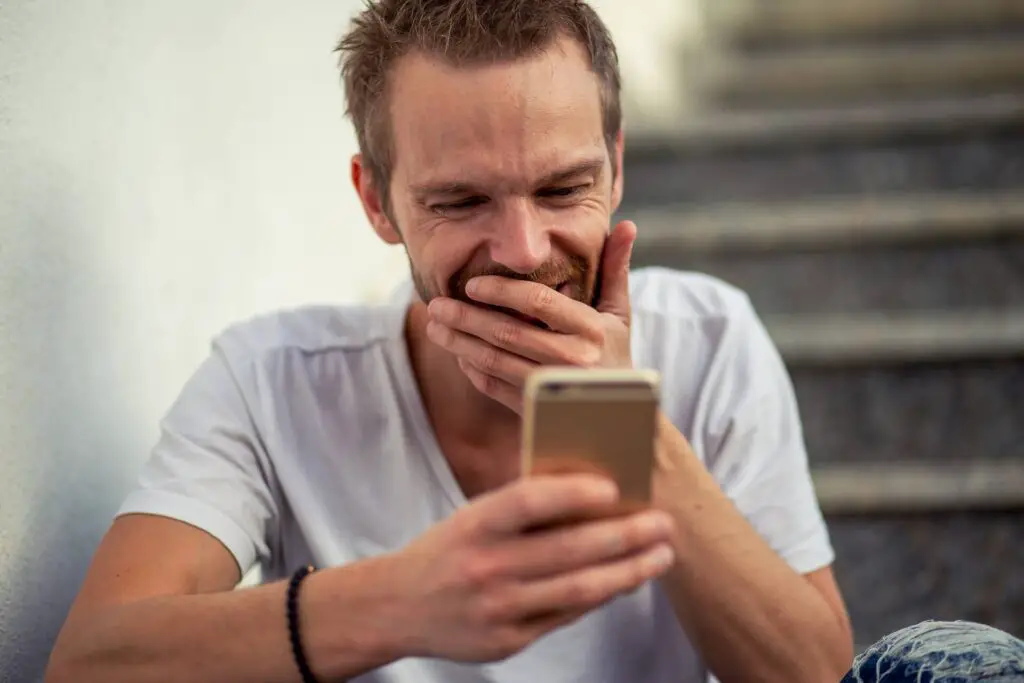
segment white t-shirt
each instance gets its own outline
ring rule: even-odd
[[[230,328],[215,340],[212,353],[192,377],[162,423],[162,436],[119,513],[148,513],[172,517],[208,531],[232,552],[243,572],[259,562],[265,581],[283,578],[302,565],[337,566],[401,547],[466,503],[435,438],[415,382],[402,331],[411,289],[405,288],[389,306],[309,308],[262,317]],[[709,277],[648,268],[631,274],[633,359],[636,366],[657,369],[662,375],[662,407],[748,521],[797,572],[805,573],[831,564],[834,554],[812,486],[793,390],[780,357],[744,293]],[[409,658],[352,680],[362,683],[690,683],[708,677],[658,584],[652,583],[543,638],[509,660],[482,666]]]

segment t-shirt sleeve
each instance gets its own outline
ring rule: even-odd
[[[190,378],[162,422],[160,438],[142,469],[136,489],[129,494],[117,514],[144,513],[172,518],[202,529],[217,539],[231,552],[243,574],[258,560],[266,559],[270,553],[270,531],[277,518],[277,504],[272,492],[270,463],[245,399],[243,386],[219,343],[215,343],[211,354]]]
[[[834,561],[834,554],[827,529],[813,486],[795,392],[781,356],[746,297],[742,297],[726,329],[705,382],[708,403],[709,429],[705,439],[705,462],[724,492],[771,547],[798,572],[805,573],[828,566]]]

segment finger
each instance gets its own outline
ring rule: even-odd
[[[459,367],[478,391],[504,405],[515,412],[521,414],[522,410],[522,388],[488,374],[473,366],[463,359],[458,359]]]
[[[643,552],[614,561],[551,578],[546,578],[522,585],[518,590],[517,605],[524,615],[542,614],[553,612],[570,612],[593,609],[620,595],[633,591],[652,579],[658,578],[671,568],[674,561],[674,553],[668,544],[660,544]]]
[[[450,299],[439,298],[431,302],[427,309],[432,319],[450,329],[474,336],[492,345],[541,364],[573,364],[571,359],[582,354],[583,341],[577,337],[541,329],[508,315]]]
[[[589,609],[568,611],[550,611],[533,616],[522,622],[519,628],[525,629],[525,634],[531,643],[548,633],[577,621],[588,613]]]
[[[617,224],[607,239],[602,256],[600,294],[596,307],[598,311],[615,315],[628,324],[630,315],[629,272],[632,250],[637,234],[636,225],[630,221],[623,221]]]
[[[495,491],[483,495],[470,504],[472,523],[482,534],[491,536],[517,534],[529,529],[567,519],[605,515],[618,503],[619,495],[615,483],[608,478],[589,474],[524,477]]]
[[[543,457],[531,461],[529,475],[558,475],[587,473],[612,478],[613,474],[604,465],[579,457]]]
[[[528,618],[511,621],[492,634],[492,640],[502,644],[501,649],[507,653],[515,653],[524,649],[546,634],[571,623],[584,616],[588,610],[566,611],[558,612],[548,611]]]
[[[645,509],[635,513],[576,524],[554,527],[548,530],[528,534],[501,546],[494,561],[505,568],[510,579],[531,580],[564,574],[572,571],[605,563],[649,550],[661,543],[670,543],[674,527],[671,517],[663,511]]]
[[[454,330],[431,320],[427,326],[427,337],[436,344],[475,367],[487,375],[495,377],[521,387],[530,373],[537,367],[536,363],[499,348],[473,336]]]
[[[614,475],[605,467],[592,461],[576,457],[546,457],[530,461],[529,476],[552,476],[582,474],[590,474],[614,480]],[[548,526],[531,529],[533,531],[607,518],[622,517],[651,508],[649,503],[627,500],[619,500],[615,505],[597,515],[591,514],[565,519]]]
[[[510,309],[545,323],[551,330],[571,334],[585,334],[599,324],[591,307],[562,294],[553,288],[541,283],[514,279],[498,276],[480,276],[468,281],[466,290],[468,295],[477,302]]]

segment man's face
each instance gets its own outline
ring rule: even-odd
[[[613,183],[612,162],[604,138],[598,79],[589,69],[584,51],[566,38],[532,59],[477,68],[455,68],[416,54],[401,59],[390,81],[394,160],[391,182],[391,220],[406,246],[418,294],[425,303],[440,295],[469,301],[464,288],[471,277],[487,274],[539,281],[579,301],[593,303],[602,248],[621,190],[621,183]]]

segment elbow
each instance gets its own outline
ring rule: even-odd
[[[87,683],[96,679],[95,673],[91,672],[88,658],[74,652],[74,643],[69,641],[68,634],[62,633],[51,653],[44,674],[43,683]]]
[[[810,675],[806,678],[807,683],[839,682],[851,668],[854,656],[854,648],[852,632],[848,619],[840,624],[830,623],[828,628],[818,631],[819,635],[818,639],[819,647],[814,649],[815,662],[804,662],[805,670]],[[822,637],[827,633],[829,637]]]
[[[839,672],[835,680],[840,680],[851,669],[855,655],[855,650],[852,624],[844,608],[838,616],[838,633],[834,638],[834,645],[831,649],[831,656],[830,660],[835,668],[833,670]]]
[[[63,659],[56,656],[52,655],[49,661],[44,674],[43,683],[78,683],[84,680],[80,671]]]

